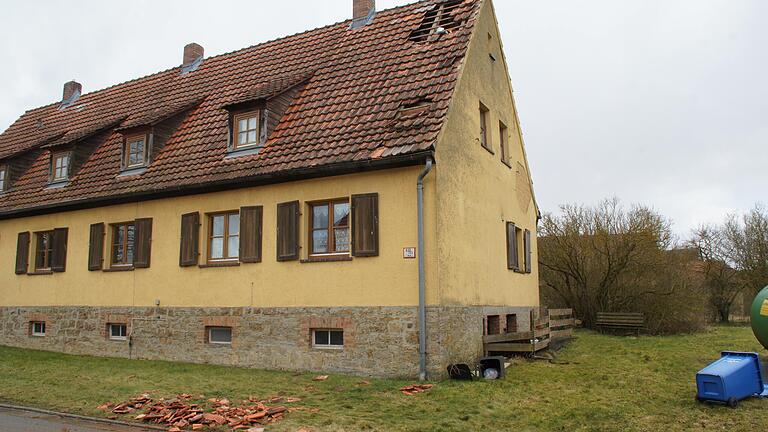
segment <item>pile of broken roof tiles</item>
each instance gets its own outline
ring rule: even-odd
[[[125,415],[139,413],[133,419],[145,422],[166,426],[169,432],[179,432],[185,430],[200,430],[227,427],[234,431],[241,431],[252,432],[263,430],[261,426],[278,421],[288,412],[302,410],[302,406],[289,408],[283,405],[269,406],[266,404],[289,403],[299,402],[299,398],[274,397],[266,400],[262,400],[252,397],[235,407],[228,399],[211,398],[207,400],[213,405],[213,410],[207,410],[199,404],[188,402],[192,396],[188,394],[181,394],[171,399],[154,399],[148,394],[143,394],[124,402],[117,404],[108,403],[100,406],[99,409],[108,410],[115,414]]]

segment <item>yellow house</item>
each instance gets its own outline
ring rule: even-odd
[[[528,325],[528,311],[539,303],[536,238],[537,208],[495,14],[490,0],[430,0],[377,12],[373,0],[353,0],[354,19],[206,59],[199,44],[185,46],[182,66],[86,94],[78,82],[66,83],[62,101],[26,112],[0,136],[0,344],[72,353],[224,364],[273,369],[316,370],[382,376],[440,376],[451,363],[474,363],[483,353],[482,334]]]

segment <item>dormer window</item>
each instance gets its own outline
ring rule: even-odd
[[[234,115],[233,134],[234,140],[233,147],[234,151],[259,145],[261,141],[260,138],[260,120],[261,112],[258,110]]]
[[[139,168],[145,166],[147,158],[147,134],[136,135],[128,136],[125,141],[124,158],[124,165],[125,169]]]
[[[7,182],[7,167],[5,166],[0,166],[0,192],[2,192],[6,190]]]
[[[60,182],[67,181],[69,177],[70,162],[71,156],[70,152],[59,152],[53,154],[52,159],[51,182]]]

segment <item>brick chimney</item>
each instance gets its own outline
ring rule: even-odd
[[[204,56],[204,48],[200,45],[196,43],[191,43],[184,46],[183,61],[183,65],[188,65],[194,62],[198,59]]]
[[[375,13],[375,0],[353,0],[353,20],[351,26],[352,29],[358,28],[369,24],[372,20]]]
[[[64,107],[68,106],[74,103],[80,96],[82,92],[82,85],[76,81],[72,80],[64,84],[63,90],[63,94],[61,104]]]

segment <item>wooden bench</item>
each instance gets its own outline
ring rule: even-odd
[[[602,312],[598,312],[597,317],[596,326],[602,331],[607,328],[612,329],[630,330],[634,332],[639,336],[640,330],[645,327],[644,318],[644,314],[640,313]]]

